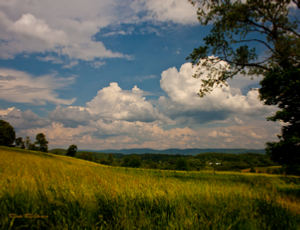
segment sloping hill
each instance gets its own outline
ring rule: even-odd
[[[74,158],[46,153],[0,147],[0,229],[22,229],[32,225],[36,229],[163,229],[206,229],[210,226],[217,229],[259,229],[262,225],[269,229],[299,229],[300,213],[300,202],[296,193],[299,189],[300,178],[294,177],[285,177],[283,181],[278,176],[256,175],[237,173],[194,173],[167,171],[134,169],[103,166],[95,163]]]

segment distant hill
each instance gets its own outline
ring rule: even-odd
[[[191,149],[179,149],[175,148],[162,150],[156,150],[147,148],[143,148],[139,149],[138,148],[134,149],[125,149],[117,150],[113,149],[103,150],[79,150],[82,151],[98,152],[105,153],[115,153],[130,154],[134,153],[139,154],[152,153],[157,154],[161,153],[162,154],[170,154],[174,155],[178,154],[183,155],[194,155],[192,156],[202,153],[213,153],[211,152],[218,153],[230,153],[234,154],[247,153],[258,153],[265,154],[265,150],[263,149],[199,149],[195,148]]]

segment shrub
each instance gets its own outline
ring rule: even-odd
[[[290,166],[287,166],[285,169],[286,176],[287,175],[298,175],[299,177],[300,173],[300,166],[298,165],[294,165]]]

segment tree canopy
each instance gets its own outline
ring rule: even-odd
[[[178,158],[175,165],[175,169],[180,170],[184,170],[188,171],[188,166],[186,158],[182,157],[180,158]]]
[[[265,104],[270,105],[277,105],[281,110],[277,111],[275,115],[267,118],[268,120],[275,121],[281,121],[287,123],[282,128],[282,133],[278,137],[280,142],[268,142],[267,144],[266,153],[271,156],[272,160],[288,165],[300,164],[300,69],[292,66],[290,68],[284,70],[277,68],[265,75],[265,77],[261,82],[262,87],[259,91],[261,100],[264,100]]]
[[[22,147],[20,148],[25,149],[25,144],[22,138],[23,137],[19,137],[15,139],[15,143],[17,147]]]
[[[111,152],[108,156],[108,160],[111,165],[113,162],[113,154]]]
[[[8,146],[12,145],[15,140],[16,136],[14,129],[9,123],[3,120],[0,120],[0,145],[3,145]]]
[[[21,146],[22,142],[23,142],[22,137],[19,137],[15,139],[15,143],[17,147]]]
[[[207,78],[201,79],[202,83],[198,94],[201,98],[217,87],[227,86],[226,80],[238,74],[265,77],[260,83],[262,87],[259,90],[259,99],[266,105],[277,105],[280,110],[273,116],[266,119],[270,120],[286,122],[282,129],[282,134],[278,136],[280,142],[266,142],[266,152],[275,161],[287,165],[300,164],[300,94],[300,37],[298,13],[299,14],[300,0],[234,0],[189,0],[193,5],[197,2],[202,5],[198,9],[198,19],[203,26],[212,23],[211,33],[204,38],[205,44],[194,50],[187,59],[192,61],[193,66],[199,67],[193,77],[198,78],[207,72]],[[256,50],[256,46],[265,51],[264,55]]]
[[[76,145],[73,145],[69,146],[69,147],[67,151],[67,155],[66,153],[67,156],[72,156],[72,157],[76,156],[77,145],[76,147]]]
[[[294,14],[298,12],[300,5],[298,0],[294,0],[297,6],[291,10],[290,4],[292,0],[249,0],[245,1],[237,0],[233,1],[229,0],[189,0],[192,4],[201,3],[197,13],[199,21],[203,26],[212,23],[213,27],[210,34],[204,38],[205,44],[194,50],[187,59],[191,61],[193,65],[198,67],[197,72],[192,76],[198,78],[206,72],[208,74],[206,79],[202,79],[202,84],[199,93],[200,98],[204,96],[216,87],[227,85],[226,80],[237,74],[250,75],[258,75],[272,70],[272,66],[279,66],[283,69],[287,62],[294,66],[300,66],[300,43],[299,39],[300,33],[298,27],[299,20]],[[266,50],[265,54],[259,58],[256,49],[258,46],[262,49]]]
[[[47,147],[48,141],[47,142],[46,138],[45,134],[41,133],[40,133],[36,135],[36,140],[35,144],[38,144],[39,146],[39,150],[45,152],[49,151],[48,150],[48,145]]]

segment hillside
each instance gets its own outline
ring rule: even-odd
[[[300,217],[299,177],[279,177],[274,175],[258,174],[196,172],[190,173],[184,172],[136,169],[113,167],[106,166],[74,158],[46,153],[4,147],[0,147],[0,229],[21,229],[31,225],[36,229],[166,229],[262,229],[295,229],[299,229]]]
[[[65,149],[57,148],[55,149],[49,150],[48,152],[53,154],[62,155],[66,155],[67,154],[67,150]]]

